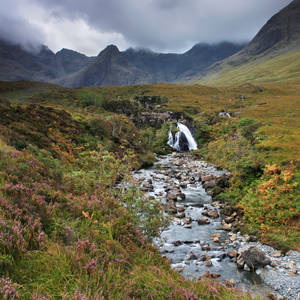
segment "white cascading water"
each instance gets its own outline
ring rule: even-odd
[[[171,147],[175,146],[174,145],[174,140],[172,132],[172,124],[170,127],[168,139],[168,145]]]
[[[188,147],[190,151],[192,150],[196,150],[197,148],[197,144],[190,131],[184,124],[178,122],[177,125],[177,127],[179,130],[180,131],[175,134],[175,143],[172,133],[172,126],[169,131],[169,135],[168,146],[169,144],[172,148],[178,150],[176,151],[181,151],[179,143],[180,132],[184,133],[185,136],[188,142]]]

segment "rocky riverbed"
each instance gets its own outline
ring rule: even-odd
[[[162,255],[170,259],[172,267],[178,271],[185,277],[189,279],[194,279],[204,276],[214,278],[218,278],[228,286],[246,289],[265,298],[270,297],[274,299],[300,299],[300,252],[290,251],[284,255],[271,247],[261,244],[249,236],[243,236],[234,229],[238,221],[238,215],[231,207],[221,203],[212,201],[212,197],[228,184],[229,173],[202,161],[196,161],[189,154],[173,153],[172,155],[160,156],[152,168],[136,171],[135,176],[146,196],[153,197],[165,204],[165,212],[174,217],[172,222],[168,229],[162,232],[160,237],[153,242],[159,249]]]

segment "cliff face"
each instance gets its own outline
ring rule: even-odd
[[[241,52],[242,54],[249,55],[259,55],[265,52],[269,53],[268,52],[291,46],[296,43],[299,47],[300,37],[300,0],[295,0],[286,7],[278,13],[271,18],[262,28],[254,38]]]

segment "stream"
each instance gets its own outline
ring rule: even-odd
[[[187,279],[196,279],[204,275],[214,278],[217,278],[228,286],[249,290],[253,294],[267,299],[268,294],[276,295],[276,299],[300,299],[300,252],[291,251],[284,255],[270,247],[251,240],[249,236],[243,236],[238,232],[234,232],[232,224],[237,214],[233,213],[222,219],[220,213],[223,204],[216,202],[212,202],[212,198],[209,194],[210,184],[220,178],[228,176],[228,172],[221,170],[203,161],[194,160],[189,153],[175,153],[158,157],[156,162],[152,168],[139,170],[134,175],[146,197],[152,197],[166,205],[166,212],[174,217],[169,227],[157,238],[153,242],[162,255],[170,259],[172,268],[178,271]],[[271,264],[252,272],[246,267],[240,270],[237,266],[238,254],[253,245],[263,251],[266,256],[271,259]]]

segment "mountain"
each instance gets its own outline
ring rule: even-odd
[[[155,53],[148,50],[139,50],[129,49],[121,53],[116,46],[110,45],[99,54],[94,63],[78,72],[61,79],[55,82],[71,87],[105,85],[124,85],[144,83],[173,82],[178,81],[189,76],[195,75],[215,62],[231,55],[241,49],[243,45],[239,45],[227,42],[224,42],[216,45],[198,44],[188,51],[182,54],[167,54]]]
[[[125,85],[143,83],[174,82],[193,76],[204,70],[217,61],[225,58],[235,53],[241,49],[243,45],[224,42],[214,45],[200,43],[196,45],[188,51],[182,54],[167,54],[157,53],[143,49],[130,49],[121,52],[116,46],[112,45],[108,46],[95,57],[89,57],[71,50],[63,49],[55,54],[44,45],[37,51],[30,52],[18,45],[14,45],[0,40],[0,80],[14,81],[15,80],[27,80],[44,81],[56,83],[69,87],[73,87],[103,85]]]
[[[232,56],[227,58],[222,61],[216,63],[207,69],[205,75],[200,81],[200,83],[219,84],[234,84],[243,83],[247,81],[256,82],[270,82],[291,81],[300,79],[299,65],[300,49],[300,0],[295,0],[271,18],[261,29],[249,44],[240,51]]]
[[[22,46],[1,40],[0,41],[0,80],[8,81],[23,80],[46,81],[51,82],[60,77],[66,76],[71,73],[76,72],[82,68],[87,66],[94,61],[94,57],[89,57],[71,50],[63,49],[55,54],[46,46],[42,46],[38,49],[32,49],[32,51],[26,50]]]

